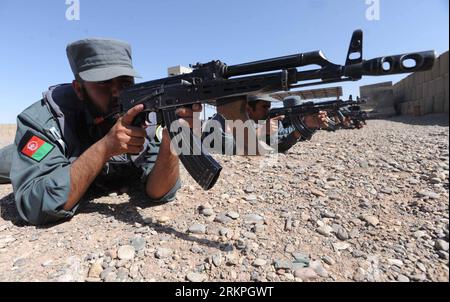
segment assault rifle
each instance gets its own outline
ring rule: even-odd
[[[318,102],[306,102],[296,106],[276,108],[270,110],[269,115],[269,120],[280,116],[284,116],[283,123],[283,127],[293,126],[298,131],[299,131],[303,139],[310,140],[315,131],[308,128],[302,119],[306,116],[316,114],[322,111],[327,111],[331,116],[338,115],[341,123],[344,121],[345,117],[341,111],[344,108],[354,106],[367,102],[358,98],[356,101],[351,99],[344,101],[339,99],[330,101]],[[337,127],[334,122],[330,119],[330,130],[336,130],[333,128]]]
[[[120,113],[124,114],[129,109],[139,104],[144,104],[144,112],[135,119],[134,124],[139,125],[145,123],[147,113],[156,112],[160,123],[168,127],[170,138],[179,138],[179,142],[189,145],[189,154],[180,154],[179,157],[185,168],[203,189],[207,190],[213,187],[220,174],[222,167],[202,147],[200,140],[192,135],[192,131],[185,131],[180,127],[171,127],[173,122],[177,120],[175,110],[180,107],[204,103],[217,105],[219,99],[256,93],[269,93],[289,90],[294,88],[348,81],[356,81],[365,76],[380,76],[429,70],[433,67],[436,56],[435,51],[428,51],[381,57],[369,60],[363,60],[363,34],[361,30],[357,30],[353,34],[344,66],[330,62],[320,50],[242,64],[229,66],[218,60],[203,64],[199,63],[190,67],[194,70],[190,73],[137,84],[123,91],[119,97]],[[319,65],[321,68],[310,70],[298,70],[297,68],[310,66]]]

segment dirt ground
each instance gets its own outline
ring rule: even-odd
[[[448,117],[441,115],[432,115],[424,117],[400,117],[387,120],[373,120],[362,130],[340,130],[334,133],[320,132],[309,142],[297,144],[288,154],[269,157],[234,157],[216,156],[224,167],[217,185],[211,191],[202,191],[182,168],[183,186],[174,202],[162,205],[150,205],[139,190],[126,194],[111,193],[105,196],[93,196],[74,218],[64,223],[43,227],[33,227],[22,222],[16,211],[11,185],[0,185],[0,281],[321,281],[449,281],[449,136]],[[14,126],[1,126],[0,131],[0,146],[13,142]]]

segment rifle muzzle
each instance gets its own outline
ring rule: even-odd
[[[436,51],[423,51],[425,52],[412,53],[390,56],[386,56],[364,61],[360,63],[347,66],[344,67],[344,75],[353,78],[359,78],[366,75],[377,76],[396,74],[409,73],[428,70],[432,69],[436,58]]]

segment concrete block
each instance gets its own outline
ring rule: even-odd
[[[432,70],[431,69],[432,75],[432,80],[434,80],[434,79],[439,77],[440,75],[440,61],[438,60],[436,60]]]
[[[442,113],[444,112],[445,104],[444,99],[445,99],[443,94],[440,94],[435,96],[433,104],[433,113]]]
[[[394,90],[394,94],[396,98],[404,98],[404,88],[403,84],[399,86],[395,86]]]
[[[432,94],[436,96],[438,95],[445,94],[445,87],[443,82],[443,78],[442,77],[438,77],[432,81]]]
[[[413,107],[411,102],[405,102],[400,105],[400,110],[402,115],[413,115],[413,111],[412,109]]]
[[[426,78],[424,78],[425,82],[430,82],[432,79],[432,72],[430,69],[429,71],[425,71],[424,73],[424,77]]]
[[[410,75],[406,78],[406,82],[408,86],[409,87],[413,86],[415,85],[416,77],[416,73],[414,73]]]
[[[434,105],[436,97],[434,95],[431,99],[431,103],[430,101],[425,101],[427,102],[422,103],[421,114],[422,115],[430,114],[433,113]]]
[[[415,92],[416,98],[420,100],[423,99],[423,83],[421,83],[415,87]]]
[[[449,72],[449,52],[447,51],[439,57],[440,73],[441,76],[443,76]]]
[[[418,97],[417,96],[416,89],[417,91],[416,86],[414,86],[412,87],[411,88],[410,92],[411,96],[411,100],[416,101]]]
[[[430,89],[430,83],[432,82],[426,82],[422,85],[423,87],[423,94],[422,99],[427,99],[431,98]]]
[[[449,97],[449,74],[447,73],[444,77],[444,87],[445,85],[444,92],[444,103],[445,101],[444,108],[444,112],[449,112],[449,102],[450,104]]]
[[[406,103],[401,103],[400,105],[399,103],[400,113],[401,115],[405,115],[407,114],[406,109]]]
[[[415,102],[411,102],[411,115],[418,116],[423,115],[423,106],[420,105],[422,104]]]
[[[423,84],[424,80],[425,82],[425,77],[424,72],[417,72],[416,74],[415,72],[414,80],[414,84],[417,86]]]

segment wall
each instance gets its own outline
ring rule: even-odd
[[[449,113],[449,52],[447,51],[437,59],[432,70],[414,73],[394,85],[390,87],[388,82],[365,86],[360,87],[360,95],[370,99],[369,103],[379,115],[387,116],[396,114],[415,115],[423,115],[433,113]]]

